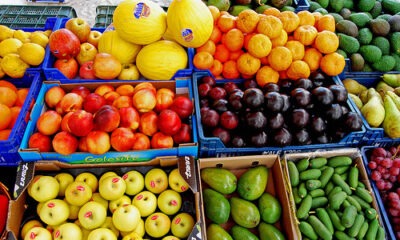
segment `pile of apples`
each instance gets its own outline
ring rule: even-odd
[[[115,87],[109,84],[102,84],[96,87],[93,92],[85,86],[76,86],[69,93],[58,85],[49,88],[44,97],[45,107],[44,113],[40,115],[36,123],[37,131],[29,137],[28,148],[37,149],[41,152],[49,152],[53,150],[60,154],[69,155],[77,151],[95,154],[103,154],[112,149],[121,152],[161,148],[171,148],[179,144],[192,142],[191,127],[186,123],[193,112],[193,104],[190,98],[183,96],[176,96],[175,92],[168,88],[156,88],[151,82],[142,82],[135,86],[128,84],[122,84]]]
[[[194,227],[195,221],[191,214],[182,211],[182,205],[187,196],[183,195],[190,187],[180,174],[178,168],[174,168],[170,171],[155,167],[146,172],[139,169],[132,169],[120,175],[113,171],[96,174],[88,171],[84,171],[75,176],[66,172],[59,173],[54,176],[48,175],[36,175],[27,188],[28,195],[37,202],[36,211],[40,220],[36,219],[28,220],[22,227],[20,233],[21,238],[27,240],[45,240],[58,239],[79,240],[83,239],[94,240],[139,240],[145,238],[171,240],[184,239],[188,237]]]

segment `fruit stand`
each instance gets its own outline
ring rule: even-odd
[[[230,239],[290,239],[400,239],[400,90],[400,0],[189,0],[174,0],[167,3],[147,0],[124,0],[111,5],[99,5],[91,9],[97,14],[93,23],[80,14],[82,9],[74,9],[72,1],[40,2],[21,5],[0,5],[0,222],[1,240],[53,239],[123,240]]]

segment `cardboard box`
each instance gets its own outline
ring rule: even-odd
[[[291,191],[292,187],[288,177],[289,175],[287,165],[287,161],[292,161],[296,162],[304,158],[310,158],[323,157],[328,158],[336,156],[348,156],[353,159],[353,163],[355,163],[359,170],[359,181],[363,183],[371,194],[373,199],[372,206],[377,211],[379,218],[380,226],[384,227],[377,202],[369,181],[362,159],[360,151],[356,148],[341,148],[343,149],[338,149],[323,151],[318,151],[298,153],[284,153],[283,158],[282,164],[285,176],[287,176],[287,181],[285,181],[286,187],[284,188],[288,189],[287,193],[289,200],[291,208],[293,212],[292,224],[295,228],[296,233],[300,237],[297,239],[302,239],[302,236],[298,227],[299,221],[296,216],[296,205]]]
[[[235,174],[238,178],[249,168],[260,165],[264,165],[270,169],[268,177],[268,182],[265,191],[276,197],[280,202],[282,209],[281,219],[274,225],[285,235],[286,239],[294,240],[299,238],[292,225],[292,213],[289,208],[289,202],[285,187],[283,174],[279,156],[275,154],[269,155],[257,155],[241,156],[221,158],[199,158],[198,165],[200,188],[200,193],[203,189],[205,187],[200,178],[200,170],[209,167],[219,167],[228,169]],[[203,226],[204,232],[206,229],[208,220],[206,218],[204,212],[204,205],[202,205]],[[227,223],[222,226],[227,230],[233,225],[233,220],[230,218]],[[203,203],[203,197],[201,193],[201,203]]]
[[[123,163],[111,164],[107,163],[101,164],[69,164],[57,161],[44,161],[21,163],[18,169],[16,183],[14,189],[14,199],[10,201],[8,220],[6,228],[7,236],[7,240],[15,240],[19,239],[19,234],[20,228],[23,224],[24,220],[36,214],[35,202],[27,193],[27,187],[34,177],[39,174],[52,175],[62,172],[66,172],[71,173],[74,177],[80,173],[85,172],[91,172],[100,177],[102,173],[109,171],[115,171],[120,177],[124,173],[134,169],[144,174],[151,169],[155,167],[162,167],[167,173],[178,166],[181,174],[190,186],[191,189],[181,194],[183,200],[182,204],[181,211],[191,213],[196,222],[191,234],[188,239],[199,240],[204,239],[201,229],[200,193],[198,191],[199,187],[198,185],[196,165],[192,157],[181,157],[179,158],[156,158],[150,161],[143,163]]]
[[[197,129],[195,115],[193,114],[189,119],[188,123],[191,127],[192,143],[181,144],[178,146],[172,148],[122,152],[112,151],[107,152],[104,154],[97,155],[86,152],[77,152],[70,155],[62,155],[55,152],[41,152],[36,149],[32,149],[28,148],[28,142],[30,137],[36,130],[36,123],[40,115],[47,109],[44,101],[44,97],[47,90],[54,86],[61,86],[67,93],[77,86],[85,86],[92,91],[101,84],[108,84],[116,87],[125,84],[131,84],[134,86],[143,81],[128,81],[120,82],[95,83],[83,83],[63,84],[52,82],[47,82],[43,83],[36,102],[32,110],[30,118],[19,149],[19,153],[23,161],[56,160],[72,163],[101,163],[124,162],[130,162],[147,161],[156,157],[165,156],[193,156],[197,158],[198,152]],[[193,99],[191,84],[191,80],[177,80],[175,81],[146,81],[152,83],[157,89],[166,88],[173,90],[177,95],[187,96]]]

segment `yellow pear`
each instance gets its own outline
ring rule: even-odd
[[[18,39],[22,42],[24,43],[26,42],[30,42],[30,37],[31,33],[30,32],[26,32],[22,30],[16,30],[14,33],[13,37]]]
[[[10,38],[6,39],[1,42],[0,43],[0,56],[3,57],[8,54],[11,53],[17,53],[18,48],[22,46],[23,43],[19,40],[15,38]]]
[[[9,27],[2,25],[0,25],[0,42],[6,39],[11,38],[12,38],[15,30],[9,28]]]
[[[44,32],[47,37],[49,37],[51,35],[52,31],[53,30],[47,30]]]
[[[27,68],[29,68],[29,65],[22,60],[19,56],[18,54],[10,53],[3,57],[2,61],[1,62],[1,67],[4,72],[9,76],[13,78],[22,78]]]
[[[38,44],[44,48],[46,48],[47,44],[48,44],[49,40],[48,36],[43,32],[41,31],[34,31],[30,36],[30,40],[33,44],[34,43]]]
[[[21,59],[26,63],[30,65],[35,66],[39,65],[43,62],[45,55],[45,50],[41,45],[34,43],[25,43],[18,49],[18,53]]]

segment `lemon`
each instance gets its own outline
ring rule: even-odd
[[[45,54],[45,50],[41,45],[34,43],[25,43],[18,49],[18,53],[21,59],[26,63],[33,66],[37,66],[37,65],[41,64],[44,59]]]
[[[27,68],[29,68],[29,65],[22,60],[19,56],[19,55],[14,53],[10,53],[6,55],[2,59],[1,63],[1,67],[4,72],[9,76],[13,78],[22,78]]]
[[[22,30],[16,30],[13,35],[14,38],[18,39],[22,42],[24,43],[29,42],[30,42],[30,38],[29,40],[31,34],[30,32],[26,32]]]
[[[8,54],[11,53],[17,53],[18,48],[22,46],[23,43],[19,40],[15,38],[10,38],[6,39],[1,42],[0,43],[0,56],[3,57]]]
[[[9,27],[2,25],[0,25],[0,41],[2,41],[8,38],[12,38],[15,30],[9,28]]]
[[[49,40],[47,36],[44,32],[40,31],[34,31],[30,36],[30,40],[33,44],[34,43],[38,44],[44,48],[46,48],[47,44],[48,44]]]

